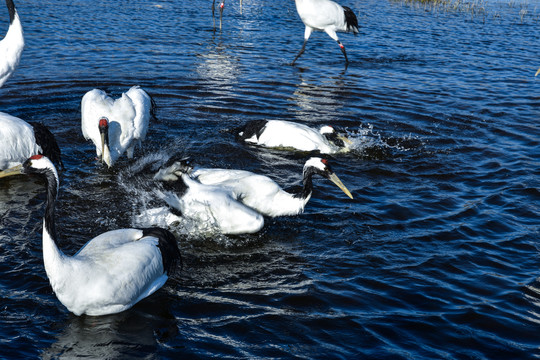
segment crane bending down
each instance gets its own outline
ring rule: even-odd
[[[154,104],[150,96],[138,86],[133,86],[119,98],[115,100],[108,96],[104,91],[97,89],[91,90],[84,95],[81,102],[81,128],[85,139],[91,139],[95,146],[97,155],[111,168],[123,153],[127,152],[128,158],[133,158],[134,149],[136,145],[140,146],[146,135],[150,119],[153,115]]]
[[[74,256],[67,256],[58,248],[55,226],[55,206],[59,185],[58,174],[54,166],[48,158],[41,155],[36,155],[31,157],[22,164],[1,172],[0,177],[20,174],[37,175],[44,178],[47,186],[47,196],[43,227],[42,245],[44,266],[52,288],[60,302],[70,311],[77,315],[85,314],[97,316],[117,313],[128,309],[163,286],[176,264],[181,258],[175,237],[166,230],[158,228],[136,229],[121,229],[106,232],[89,241]]]
[[[192,178],[205,185],[217,186],[229,192],[238,201],[262,215],[273,217],[298,214],[303,212],[305,206],[311,197],[313,190],[312,178],[315,174],[328,179],[335,184],[352,199],[352,195],[332,170],[327,160],[316,157],[306,160],[303,171],[303,185],[300,191],[295,193],[286,192],[274,181],[268,177],[243,170],[203,168],[194,168],[188,164],[176,162],[174,172],[179,176],[183,173],[188,173]],[[164,173],[171,169],[163,169]]]
[[[169,207],[181,213],[182,217],[194,222],[200,227],[204,229],[208,228],[215,229],[224,234],[238,234],[258,232],[264,225],[264,217],[256,211],[245,205],[238,199],[232,190],[223,187],[203,184],[193,179],[185,172],[186,168],[182,161],[177,161],[172,164],[161,169],[155,174],[154,179],[163,182],[165,192],[156,190],[156,195],[167,203]],[[171,215],[166,212],[161,214],[165,221]]]
[[[347,64],[349,63],[345,48],[337,36],[336,32],[349,32],[355,35],[359,33],[357,17],[351,9],[345,6],[342,6],[331,0],[295,0],[297,11],[305,26],[304,42],[300,51],[291,64],[292,66],[300,56],[304,53],[306,44],[313,31],[317,30],[326,32],[331,38],[337,42],[345,58]]]
[[[21,57],[24,46],[24,42],[23,31],[20,19],[14,4],[12,0],[6,0],[6,4],[8,9],[10,20],[10,24],[7,32],[4,38],[0,43],[0,87],[2,86],[15,70]]]
[[[250,120],[242,128],[237,131],[237,139],[242,142],[269,148],[290,149],[301,151],[317,151],[323,154],[334,154],[340,152],[346,152],[350,150],[351,140],[331,126],[326,125],[317,130],[306,125],[299,123],[281,120]]]

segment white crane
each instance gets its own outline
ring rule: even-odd
[[[264,225],[264,217],[238,200],[232,190],[223,187],[203,184],[193,179],[184,172],[186,168],[182,162],[174,162],[171,166],[165,167],[157,172],[153,179],[162,181],[168,190],[164,192],[156,191],[156,194],[172,208],[180,212],[182,217],[203,225],[204,228],[216,229],[223,234],[257,233]],[[169,213],[163,211],[159,213],[166,219],[171,217]]]
[[[344,45],[340,41],[336,32],[349,32],[356,35],[359,31],[357,17],[351,9],[345,6],[342,6],[331,0],[295,0],[297,11],[305,26],[304,41],[302,48],[293,61],[292,66],[296,61],[304,52],[307,41],[314,30],[324,31],[333,39],[337,42],[344,56],[347,64],[349,62]]]
[[[128,158],[133,158],[134,149],[136,145],[140,146],[146,135],[150,119],[153,115],[153,102],[150,96],[138,86],[134,86],[115,100],[110,97],[103,91],[99,89],[91,90],[84,95],[81,102],[81,126],[84,137],[91,140],[95,144],[97,156],[111,168],[123,153],[127,152]]]
[[[332,154],[348,151],[351,141],[345,136],[337,131],[331,126],[326,125],[317,130],[303,124],[281,120],[252,120],[245,124],[237,133],[237,138],[241,141],[246,143],[270,148],[291,149],[301,151],[317,151],[323,154]]]
[[[205,185],[217,186],[233,194],[234,198],[261,214],[270,217],[293,215],[303,212],[305,206],[311,197],[313,189],[312,179],[314,175],[319,175],[330,180],[335,184],[352,199],[354,197],[334,173],[326,159],[312,157],[306,161],[303,171],[303,185],[301,191],[293,194],[285,191],[274,181],[268,177],[243,170],[202,168],[196,169],[186,164],[180,171],[189,173],[192,178]]]
[[[46,156],[63,168],[60,149],[52,133],[43,125],[39,123],[34,123],[30,124],[19,118],[10,115],[6,113],[0,112],[0,170],[15,166],[22,163],[31,156],[37,154],[42,154]]]
[[[12,0],[6,0],[6,4],[8,9],[10,20],[10,24],[7,32],[4,38],[0,43],[0,88],[4,83],[10,77],[15,70],[21,57],[24,46],[24,42],[23,31],[20,19],[14,4]]]
[[[70,311],[77,315],[87,314],[96,316],[117,313],[128,309],[163,286],[178,260],[182,259],[174,236],[166,230],[158,228],[138,229],[124,229],[109,231],[98,236],[88,242],[73,256],[67,256],[58,248],[55,226],[55,206],[59,185],[58,174],[53,164],[48,158],[41,155],[34,155],[22,164],[1,172],[0,177],[20,174],[37,175],[46,179],[47,195],[42,235],[43,257],[46,272],[53,290],[61,303]]]

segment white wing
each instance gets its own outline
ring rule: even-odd
[[[187,175],[183,174],[182,179],[188,187],[187,191],[181,198],[174,194],[157,194],[171,206],[176,208],[181,211],[184,216],[200,223],[205,223],[212,227],[218,228],[223,234],[230,234],[253,233],[259,231],[264,225],[264,220],[263,216],[252,209],[237,201],[232,191],[228,189],[216,186],[204,185],[192,179]]]
[[[275,147],[292,148],[303,151],[313,151],[317,150],[323,153],[335,152],[325,138],[321,135],[319,131],[311,128],[305,125],[286,121],[272,120],[267,123],[263,132],[257,141],[261,145],[269,147]]]
[[[136,114],[134,120],[133,118],[134,131],[133,135],[135,139],[144,140],[148,129],[150,117],[151,117],[152,101],[149,95],[143,90],[139,86],[135,86],[130,88],[126,94],[132,101],[134,106]]]
[[[18,118],[5,113],[0,112],[0,170],[2,170],[20,164],[33,155],[40,153],[41,149],[36,143],[33,128],[30,124]]]
[[[120,98],[115,100],[109,116],[109,147],[112,160],[115,161],[130,147],[135,139],[135,134],[134,119],[136,115],[135,107],[132,100],[124,93]]]
[[[326,0],[317,0],[315,1],[296,1],[297,11],[304,24],[314,29],[320,30],[324,30],[330,27],[335,31],[346,31],[344,10],[342,6],[332,1]]]
[[[226,169],[199,168],[192,172],[191,176],[200,182],[207,185],[222,185],[228,183],[232,183],[240,181],[243,179],[255,175],[251,172],[243,170]]]
[[[248,207],[263,215],[271,217],[296,214],[302,212],[307,201],[296,197],[286,192],[273,180],[266,176],[252,173],[248,171],[240,170],[216,169],[197,169],[192,175],[200,182],[207,185],[214,185],[229,190],[233,197]]]
[[[74,256],[67,259],[74,264],[72,273],[66,276],[72,280],[56,284],[51,282],[53,288],[60,301],[71,311],[76,314],[85,313],[89,315],[98,315],[122,311],[130,307],[137,302],[160,288],[167,279],[163,269],[161,253],[157,246],[158,240],[152,236],[142,237],[142,230],[136,229],[120,229],[102,234],[92,240]]]

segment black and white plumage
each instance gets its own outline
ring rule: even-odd
[[[230,192],[236,199],[260,214],[271,217],[290,215],[295,215],[303,212],[305,206],[311,197],[313,190],[312,176],[318,175],[328,179],[335,184],[352,199],[352,195],[332,170],[327,160],[317,157],[312,157],[306,161],[303,170],[303,185],[301,191],[293,194],[285,191],[273,180],[266,176],[243,170],[226,169],[196,168],[186,167],[182,170],[189,173],[192,178],[205,185],[217,186]]]
[[[84,137],[91,140],[95,144],[97,156],[111,168],[123,153],[127,152],[128,158],[133,158],[134,149],[136,145],[141,145],[146,136],[150,119],[153,115],[153,102],[150,96],[138,86],[134,86],[115,100],[108,96],[104,91],[97,89],[91,90],[84,95],[81,102],[81,126]]]
[[[216,230],[224,234],[257,233],[264,225],[264,217],[254,210],[240,202],[233,191],[224,187],[202,184],[192,178],[185,172],[189,169],[180,161],[160,169],[153,178],[164,183],[165,192],[156,191],[157,196],[165,201],[170,208],[180,212],[182,217],[198,224],[203,224],[199,228]],[[170,218],[174,221],[174,217],[167,212],[161,212],[159,216],[166,217],[165,222]]]
[[[333,127],[326,125],[317,130],[306,125],[288,121],[278,120],[255,120],[250,121],[237,132],[237,139],[245,143],[271,148],[276,148],[291,149],[301,151],[317,151],[323,154],[332,154],[348,151],[351,141],[345,136],[337,131]]]
[[[166,281],[177,261],[181,259],[175,237],[168,231],[160,228],[138,229],[123,229],[106,232],[89,241],[74,256],[67,256],[58,248],[55,226],[55,206],[59,184],[57,171],[49,159],[41,155],[35,155],[16,167],[0,172],[0,177],[19,174],[40,175],[46,180],[47,190],[47,199],[43,227],[43,258],[46,272],[56,296],[67,309],[77,315],[103,315],[117,313],[128,309],[142,299],[150,295],[160,288]]]
[[[324,31],[334,40],[338,43],[347,63],[349,62],[347,56],[345,48],[337,36],[336,32],[349,32],[355,35],[359,32],[358,21],[356,16],[350,8],[342,6],[331,0],[295,0],[297,11],[305,26],[304,41],[302,48],[293,61],[292,66],[305,50],[306,43],[314,30]]]
[[[6,0],[6,4],[9,12],[10,24],[7,32],[4,38],[0,43],[0,87],[2,86],[15,70],[20,60],[24,46],[24,41],[22,25],[18,13],[12,0]]]
[[[37,123],[30,124],[23,120],[5,113],[0,112],[0,170],[15,166],[22,163],[31,156],[37,154],[42,154],[48,157],[57,164],[63,168],[60,149],[52,133],[44,125]]]

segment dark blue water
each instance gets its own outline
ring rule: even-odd
[[[47,124],[59,140],[65,161],[57,213],[61,248],[71,255],[92,237],[111,229],[134,226],[139,212],[152,205],[151,182],[140,168],[176,153],[189,155],[201,165],[246,169],[269,175],[284,186],[297,185],[306,154],[262,150],[237,144],[230,130],[252,119],[285,119],[318,126],[325,123],[345,127],[354,141],[354,152],[330,158],[335,171],[356,197],[352,201],[327,181],[321,179],[303,215],[269,219],[259,234],[240,236],[208,235],[187,224],[175,228],[186,265],[159,291],[124,313],[102,317],[75,317],[54,296],[43,267],[41,248],[41,220],[45,196],[42,182],[17,177],[0,182],[0,358],[30,358],[173,359],[182,358],[305,358],[452,359],[536,358],[540,356],[540,262],[539,253],[540,77],[533,77],[540,64],[540,2],[488,2],[468,10],[405,4],[399,1],[352,0],[342,2],[356,11],[361,27],[360,36],[340,35],[351,61],[347,69],[337,45],[324,33],[314,33],[296,67],[287,66],[300,48],[304,31],[292,1],[244,0],[227,2],[222,32],[212,30],[211,1],[22,1],[17,2],[27,42],[19,68],[0,91],[0,110],[22,118]],[[156,99],[158,120],[152,123],[144,147],[134,162],[123,158],[112,171],[96,163],[93,145],[85,141],[80,130],[80,101],[85,92],[98,87],[116,95],[139,84]],[[4,26],[7,30],[7,11],[2,10]]]

